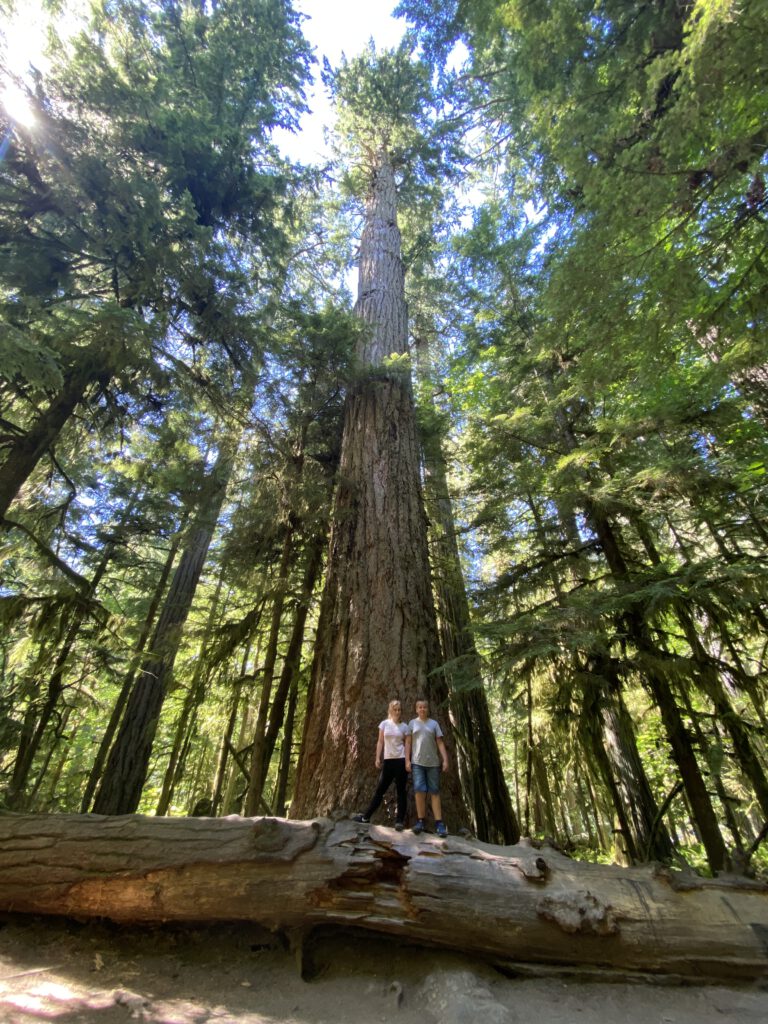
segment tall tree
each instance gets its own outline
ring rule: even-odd
[[[376,56],[372,51],[342,66],[333,77],[341,133],[350,161],[348,181],[364,200],[364,222],[360,245],[357,313],[366,329],[357,350],[359,373],[346,402],[338,486],[333,511],[326,583],[323,594],[305,722],[291,815],[299,818],[362,806],[376,780],[373,753],[378,724],[395,695],[409,708],[420,693],[431,694],[435,712],[446,711],[444,683],[432,674],[439,665],[440,653],[431,588],[425,517],[419,477],[420,456],[407,358],[408,328],[397,198],[438,155],[423,133],[428,127],[429,72],[403,49]],[[456,790],[448,818],[456,822],[464,817]]]
[[[202,323],[207,343],[235,361],[248,362],[248,332],[240,303],[224,281],[247,294],[259,285],[254,265],[245,276],[231,253],[237,247],[242,261],[262,253],[268,260],[257,274],[263,281],[278,269],[285,241],[280,210],[287,205],[288,178],[267,137],[274,127],[294,125],[310,58],[287,0],[239,0],[207,7],[191,0],[165,0],[161,3],[118,1],[93,4],[88,23],[28,92],[37,122],[13,132],[0,183],[3,259],[0,274],[0,312],[5,326],[0,343],[0,396],[4,400],[0,492],[0,523],[20,489],[54,445],[74,413],[100,395],[119,373],[121,391],[141,385],[134,377],[137,368],[152,368],[154,356],[181,372],[184,364],[166,340],[169,322],[182,337],[191,319]]]

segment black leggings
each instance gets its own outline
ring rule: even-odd
[[[368,807],[363,813],[366,818],[371,818],[382,802],[384,795],[394,780],[397,793],[397,807],[396,820],[404,823],[407,806],[407,775],[405,767],[405,758],[390,758],[384,760],[377,788]]]

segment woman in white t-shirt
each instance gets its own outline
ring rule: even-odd
[[[368,823],[380,805],[386,792],[394,780],[397,794],[397,806],[395,828],[400,832],[404,828],[407,804],[407,782],[405,741],[410,732],[410,727],[401,721],[402,709],[400,700],[391,700],[388,707],[388,717],[379,724],[378,739],[376,748],[375,763],[381,772],[377,788],[367,809],[352,819],[358,822]]]

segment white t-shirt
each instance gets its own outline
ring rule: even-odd
[[[402,722],[398,723],[393,722],[389,717],[380,723],[378,730],[384,734],[384,759],[405,758],[405,737],[410,733],[410,729],[407,723]]]
[[[410,723],[410,730],[413,736],[411,762],[424,767],[441,767],[442,760],[438,749],[436,740],[444,735],[437,721],[429,718],[424,721],[416,717]]]

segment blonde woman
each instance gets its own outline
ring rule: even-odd
[[[395,699],[388,703],[388,718],[379,723],[375,760],[376,767],[381,770],[378,785],[366,811],[354,816],[353,821],[368,823],[380,805],[386,792],[394,780],[397,794],[397,806],[395,827],[399,832],[404,829],[407,804],[406,739],[410,733],[409,725],[401,721],[402,715],[401,701]]]

